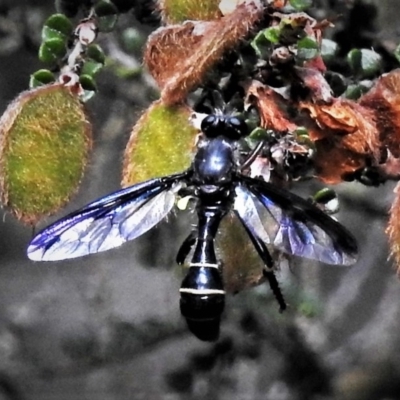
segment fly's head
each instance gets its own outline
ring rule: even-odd
[[[247,126],[244,120],[238,117],[233,115],[215,114],[210,114],[204,118],[201,124],[201,130],[207,139],[213,139],[218,137],[222,137],[231,141],[237,141],[246,136],[248,132]]]

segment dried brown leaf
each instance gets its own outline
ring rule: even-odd
[[[377,127],[379,144],[382,157],[385,158],[385,162],[378,165],[380,171],[388,178],[399,179],[400,175],[400,69],[391,72],[380,77],[372,89],[360,99],[360,104],[373,110]],[[390,215],[386,232],[388,236],[391,250],[391,255],[395,262],[398,274],[400,275],[400,184],[397,185],[394,191],[395,197],[390,210]]]
[[[332,101],[332,92],[331,88],[318,68],[307,66],[309,67],[296,67],[295,71],[297,75],[301,80],[303,84],[310,92],[309,96],[313,101],[318,102],[323,102],[328,103]]]
[[[379,160],[379,145],[377,137],[377,128],[373,111],[353,101],[344,99],[334,99],[330,104],[315,104],[308,102],[302,102],[300,106],[304,110],[309,111],[311,117],[321,130],[318,134],[318,137],[313,137],[312,131],[309,137],[316,142],[317,150],[315,161],[318,177],[326,183],[338,183],[343,180],[343,176],[364,167],[367,159]]]
[[[225,53],[240,43],[248,34],[254,26],[263,16],[263,6],[257,0],[240,4],[232,13],[223,17],[217,21],[205,22],[195,22],[191,21],[179,26],[173,26],[157,30],[149,39],[145,53],[144,60],[153,76],[162,90],[161,96],[165,104],[172,104],[182,102],[190,91],[195,89],[202,81],[210,68],[222,60]]]
[[[386,148],[392,153],[394,157],[400,158],[400,69],[397,69],[379,78],[372,89],[360,99],[360,105],[368,108],[374,112],[374,117],[379,134],[378,139],[382,150]]]
[[[398,183],[394,191],[395,197],[390,210],[390,215],[386,232],[387,236],[388,235],[391,252],[391,256],[394,260],[396,265],[397,272],[400,276],[400,183]]]
[[[298,126],[291,120],[287,112],[287,103],[284,98],[271,88],[256,81],[252,81],[247,90],[247,102],[255,106],[259,112],[261,120],[261,126],[266,129],[271,129],[275,131],[281,132],[294,131]]]
[[[160,88],[162,89],[177,70],[182,70],[187,59],[194,49],[198,47],[203,39],[204,32],[211,23],[203,21],[188,21],[183,24],[160,28],[150,35],[147,44],[144,56],[144,60],[150,72]]]

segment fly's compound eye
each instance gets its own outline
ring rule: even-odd
[[[217,116],[213,115],[207,115],[209,116],[205,117],[201,123],[201,130],[207,137],[212,138],[216,137],[221,134],[220,128],[219,119]]]
[[[248,130],[247,125],[244,120],[241,119],[237,117],[231,117],[226,120],[225,125],[225,136],[233,140],[238,140],[243,137],[244,137],[248,134]]]
[[[241,119],[237,117],[212,115],[209,115],[203,119],[201,125],[201,129],[204,134],[209,138],[214,138],[220,135],[232,140],[238,140],[243,137],[247,135],[248,129],[246,123]]]

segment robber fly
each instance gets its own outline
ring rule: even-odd
[[[247,135],[247,125],[239,117],[215,113],[205,117],[201,124],[202,137],[197,144],[197,151],[189,169],[180,173],[146,181],[118,191],[93,202],[59,220],[43,230],[33,238],[27,250],[28,257],[32,260],[41,261],[63,260],[100,252],[117,247],[145,233],[168,215],[179,195],[191,193],[197,200],[196,207],[198,222],[196,227],[182,244],[177,255],[177,262],[182,265],[191,254],[189,267],[180,289],[180,308],[190,330],[202,340],[213,340],[218,339],[221,315],[223,311],[225,294],[220,265],[217,259],[214,244],[221,220],[232,211],[239,219],[264,264],[264,273],[283,311],[286,306],[275,277],[273,260],[267,248],[267,244],[274,246],[282,252],[337,265],[352,265],[357,259],[357,243],[351,234],[341,225],[311,203],[292,193],[260,179],[252,178],[241,173],[246,163],[240,165],[239,140]]]

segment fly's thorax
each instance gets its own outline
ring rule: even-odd
[[[203,140],[201,145],[199,147],[193,162],[193,178],[196,185],[205,187],[203,191],[208,192],[215,191],[217,187],[227,185],[231,182],[233,174],[236,170],[235,156],[236,142],[225,138],[221,136],[216,138]]]

